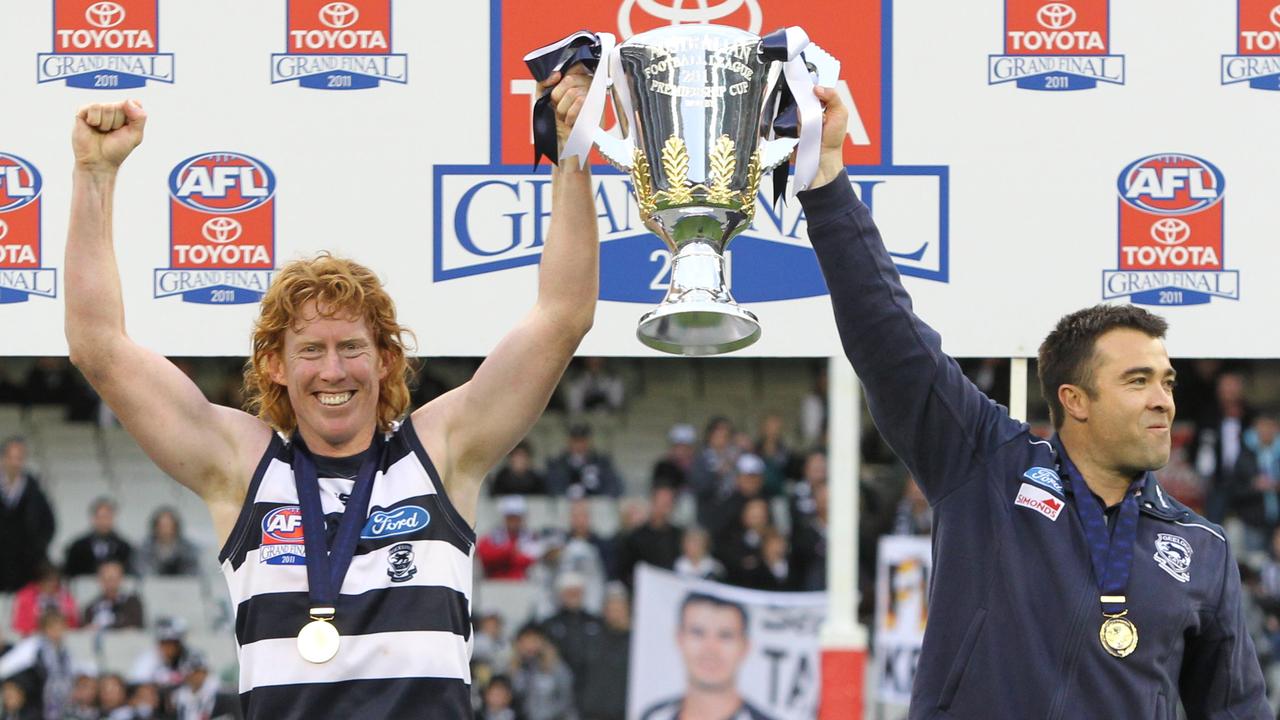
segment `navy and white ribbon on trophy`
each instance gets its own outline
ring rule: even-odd
[[[579,62],[594,75],[583,105],[566,141],[563,157],[577,156],[580,168],[586,165],[596,130],[603,115],[606,92],[610,84],[610,66],[617,38],[610,33],[593,33],[586,31],[579,31],[560,41],[528,53],[523,59],[537,82],[541,83],[556,72],[564,73]],[[551,104],[551,91],[549,87],[535,102],[533,114],[533,129],[536,166],[544,154],[555,164],[560,160],[556,130],[555,109]],[[603,59],[605,70],[599,70]]]
[[[803,28],[792,26],[777,30],[762,37],[760,47],[761,56],[765,59],[782,63],[782,76],[776,89],[777,99],[771,118],[765,118],[762,123],[766,139],[777,137],[798,137],[795,170],[795,189],[799,192],[808,188],[817,174],[821,144],[823,108],[814,94],[815,83],[809,71],[803,52],[811,43]],[[773,199],[774,205],[785,190],[788,177],[786,162],[774,169]]]

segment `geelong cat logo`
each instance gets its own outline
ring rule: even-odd
[[[274,209],[275,175],[266,164],[248,155],[232,152],[213,152],[194,156],[179,163],[169,177],[170,207],[170,265],[155,271],[154,295],[158,298],[180,295],[185,302],[208,304],[244,304],[258,301],[268,286],[274,269]]]
[[[1103,272],[1103,299],[1111,299],[1128,296],[1133,303],[1152,305],[1191,305],[1207,303],[1214,297],[1239,299],[1239,272],[1225,269],[1224,212],[1224,175],[1216,166],[1201,158],[1187,154],[1171,153],[1146,156],[1129,164],[1121,171],[1117,187],[1119,195],[1119,248],[1118,269]]]
[[[173,54],[159,52],[158,0],[53,0],[53,52],[38,54],[38,83],[62,81],[69,87],[113,90],[144,87],[148,81],[173,83]]]
[[[56,297],[56,270],[42,267],[41,248],[41,206],[42,178],[34,165],[18,156],[0,152],[0,304],[24,302],[32,295]]]
[[[1124,56],[1110,54],[1109,0],[1005,0],[1004,53],[989,56],[989,84],[1013,82],[1021,89],[1056,91],[1092,89],[1100,82],[1118,84],[1124,83]]]
[[[345,90],[375,88],[383,81],[407,83],[407,55],[391,53],[392,32],[391,0],[289,0],[287,4],[286,52],[272,55],[271,79],[273,83],[296,81],[303,88]]]

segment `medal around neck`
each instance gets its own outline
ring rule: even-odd
[[[313,619],[302,628],[297,637],[297,648],[303,659],[311,663],[318,664],[326,663],[335,657],[340,646],[340,634],[330,621],[322,619]]]
[[[1109,616],[1100,627],[1100,640],[1105,650],[1110,654],[1118,658],[1124,658],[1131,654],[1136,648],[1138,641],[1138,635],[1136,627],[1133,623],[1123,616]]]

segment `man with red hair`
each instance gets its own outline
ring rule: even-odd
[[[534,425],[593,318],[598,289],[598,237],[590,174],[570,158],[552,171],[553,214],[541,262],[537,300],[529,314],[503,338],[470,381],[410,413],[404,328],[396,322],[394,305],[373,273],[356,262],[323,254],[283,266],[263,298],[245,378],[251,413],[211,404],[175,365],[131,340],[125,330],[119,276],[112,245],[112,204],[118,167],[142,139],[147,116],[137,101],[89,104],[75,118],[73,194],[66,258],[66,332],[72,360],[160,468],[206,500],[223,546],[220,558],[236,609],[241,671],[240,694],[246,717],[461,717],[470,715],[469,625],[474,522],[481,480]],[[581,106],[589,77],[581,70],[548,78],[562,143]]]

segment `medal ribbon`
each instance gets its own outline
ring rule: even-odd
[[[1139,505],[1135,491],[1142,481],[1135,481],[1127,491],[1116,518],[1114,532],[1109,532],[1103,511],[1092,495],[1079,472],[1066,453],[1060,442],[1054,439],[1061,460],[1062,478],[1068,492],[1077,495],[1075,506],[1089,545],[1094,577],[1099,589],[1103,614],[1109,616],[1120,615],[1126,611],[1125,594],[1134,556],[1139,515]],[[1082,490],[1078,493],[1073,492],[1078,483]]]
[[[382,452],[381,435],[375,432],[375,436],[361,466],[339,524],[333,545],[329,547],[316,468],[310,452],[297,434],[293,437],[295,478],[303,524],[309,599],[312,608],[333,608],[354,555],[361,530],[365,524],[372,493],[373,481]]]

